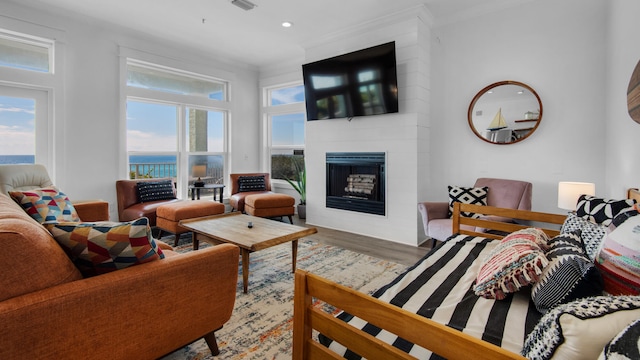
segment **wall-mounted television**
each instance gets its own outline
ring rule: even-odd
[[[315,120],[356,117],[392,113],[398,113],[398,97],[395,46],[395,41],[384,44],[322,60],[302,65],[304,83],[307,120]]]

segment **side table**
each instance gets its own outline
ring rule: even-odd
[[[219,202],[223,204],[223,192],[225,185],[223,184],[206,184],[201,187],[196,187],[192,185],[188,187],[191,192],[191,199],[194,200],[196,199],[200,200],[200,193],[201,189],[213,189],[213,200],[216,201],[216,193],[220,194],[219,195]]]

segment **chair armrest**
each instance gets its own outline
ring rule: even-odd
[[[109,221],[109,203],[105,201],[101,200],[82,200],[72,202],[81,220],[86,222],[99,221]]]
[[[418,205],[418,209],[422,216],[422,218],[425,234],[429,235],[428,228],[428,221],[436,219],[446,219],[448,214],[448,202],[419,202]]]
[[[0,359],[49,357],[53,358],[106,359],[159,358],[220,328],[230,318],[234,305],[237,288],[239,248],[229,243],[174,256],[106,274],[67,283],[0,302]]]

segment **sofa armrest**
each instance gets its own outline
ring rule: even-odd
[[[101,221],[109,221],[109,203],[105,201],[101,200],[82,200],[72,202],[81,220],[86,222]]]
[[[436,219],[446,219],[448,214],[448,202],[419,202],[418,205],[418,209],[422,217],[425,234],[429,235],[428,228],[428,221]]]
[[[110,273],[76,281],[6,300],[0,303],[0,358],[4,359],[21,358],[78,358],[105,359],[158,358],[192,342],[220,328],[231,316],[236,296],[239,248],[228,243],[217,246],[174,256]]]

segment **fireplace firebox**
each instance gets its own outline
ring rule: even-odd
[[[326,153],[326,207],[380,215],[385,215],[385,152],[353,153],[336,152],[334,153]]]

